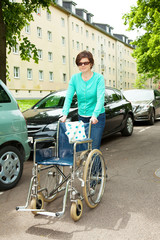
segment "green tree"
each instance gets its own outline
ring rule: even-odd
[[[153,78],[155,82],[160,79],[160,4],[159,0],[137,0],[137,6],[131,6],[130,12],[126,14],[123,16],[124,20],[124,24],[129,26],[128,29],[130,31],[137,29],[139,32],[143,32],[145,33],[140,36],[139,35],[133,43],[136,47],[133,53],[133,57],[136,58],[137,65],[137,69],[138,73],[143,75],[144,73],[147,78]],[[142,79],[143,83],[144,79]]]
[[[139,74],[134,85],[134,87],[139,89],[143,89],[147,88],[146,81],[147,81],[147,77],[146,74]]]
[[[31,43],[27,37],[25,37],[21,36],[21,32],[25,25],[31,21],[34,20],[33,17],[33,12],[36,12],[38,7],[46,8],[49,12],[49,7],[51,3],[55,3],[55,0],[21,0],[20,2],[16,2],[8,0],[0,0],[0,78],[5,84],[6,82],[6,50],[7,48],[9,54],[12,48],[12,47],[16,47],[17,44],[19,44],[20,56],[22,60],[25,60],[29,61],[32,57],[37,64],[38,62],[38,52],[36,47],[35,44]]]

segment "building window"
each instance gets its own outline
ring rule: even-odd
[[[62,45],[65,46],[65,37],[62,37]]]
[[[14,78],[19,78],[20,76],[20,68],[18,67],[14,67]]]
[[[42,29],[39,27],[37,27],[37,36],[41,38],[42,36]]]
[[[53,60],[53,56],[52,52],[48,52],[48,61],[52,61]]]
[[[62,63],[65,64],[66,64],[66,56],[62,56]]]
[[[47,32],[48,37],[48,41],[52,41],[52,32],[50,31]]]
[[[74,50],[74,40],[72,40],[72,47]]]
[[[39,80],[42,81],[43,81],[43,71],[41,70],[39,70]]]
[[[89,46],[86,46],[86,50],[89,51]]]
[[[76,31],[78,34],[79,30],[79,26],[80,25],[76,24]]]
[[[95,38],[95,36],[93,32],[92,34],[92,40],[96,39]]]
[[[83,27],[81,27],[81,34],[83,34]]]
[[[67,74],[63,73],[63,81],[65,84],[67,80],[66,79],[66,75]]]
[[[77,42],[77,50],[79,50],[79,46],[80,48],[79,43],[79,42]]]
[[[36,12],[38,16],[39,15],[40,17],[41,13],[41,8],[39,8],[41,7],[37,8]]]
[[[112,47],[114,50],[114,43],[112,43]]]
[[[63,18],[61,18],[61,26],[64,27],[65,27],[65,19]]]
[[[75,62],[75,58],[73,58],[73,65],[74,67],[76,63]]]
[[[108,41],[108,47],[110,47],[110,41]]]
[[[25,33],[30,34],[30,24],[28,22],[25,27]]]
[[[72,22],[72,31],[74,31],[74,22]]]
[[[81,43],[81,49],[83,52],[83,43]]]
[[[46,13],[47,19],[47,20],[51,21],[51,13],[47,11]]]
[[[32,69],[27,69],[27,79],[31,80],[32,78]]]
[[[39,59],[42,59],[42,50],[39,49],[38,51],[38,55]]]
[[[89,37],[89,33],[87,29],[86,31],[86,37],[88,38]]]
[[[49,72],[49,81],[53,81],[53,72]]]
[[[95,49],[93,47],[92,49],[92,53],[94,56],[95,53]]]
[[[11,49],[13,49],[13,53],[16,54],[20,53],[19,52],[19,47],[17,43],[16,46]]]

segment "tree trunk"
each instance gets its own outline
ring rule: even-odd
[[[3,20],[2,7],[2,1],[0,0],[0,78],[6,85],[6,30],[5,25]]]

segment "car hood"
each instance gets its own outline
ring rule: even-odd
[[[62,116],[62,110],[61,108],[59,109],[31,109],[27,110],[24,112],[23,113],[24,116],[27,121],[27,124],[48,124],[56,122],[59,120],[60,116]]]
[[[148,105],[152,103],[152,100],[148,100],[140,101],[136,100],[138,101],[131,101],[132,105],[135,106],[144,105]]]

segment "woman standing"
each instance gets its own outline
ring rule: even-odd
[[[82,51],[77,55],[76,60],[76,65],[79,67],[80,73],[73,75],[70,80],[65,101],[62,112],[64,116],[59,119],[63,122],[65,122],[68,114],[74,93],[76,92],[78,101],[78,116],[79,120],[82,120],[85,124],[91,120],[92,124],[91,137],[93,140],[92,149],[100,149],[101,140],[103,132],[105,125],[105,115],[104,100],[105,88],[104,79],[102,75],[98,73],[91,71],[94,64],[94,60],[92,54],[88,51]]]

